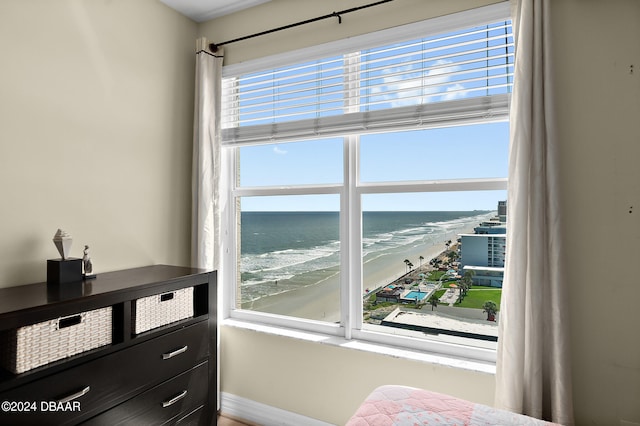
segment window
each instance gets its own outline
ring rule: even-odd
[[[482,319],[482,298],[498,299],[503,268],[508,147],[508,105],[513,73],[513,44],[507,6],[496,5],[341,43],[329,54],[311,49],[300,62],[275,67],[262,65],[225,68],[223,83],[223,148],[230,167],[225,229],[231,230],[223,272],[228,296],[226,313],[233,317],[363,339],[469,355],[464,348],[475,347],[472,357],[488,358],[497,338],[497,326]],[[470,309],[456,303],[466,294]]]

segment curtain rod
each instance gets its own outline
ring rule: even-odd
[[[321,20],[337,17],[339,25],[342,23],[342,19],[341,15],[353,12],[393,1],[394,0],[382,0],[373,3],[340,11],[299,22],[291,24],[265,31],[242,37],[219,43],[213,43],[209,44],[209,47],[212,52],[216,52],[220,46],[233,43],[260,36],[306,24],[312,23]]]

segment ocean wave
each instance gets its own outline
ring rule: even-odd
[[[316,284],[337,273],[336,268],[340,262],[340,242],[335,240],[322,244],[316,244],[306,248],[302,246],[305,241],[297,236],[291,240],[290,248],[260,253],[242,253],[240,263],[242,302],[253,301],[272,294],[290,291],[303,286]],[[444,240],[455,239],[457,231],[475,225],[492,217],[496,212],[421,223],[412,219],[412,223],[387,224],[378,225],[378,231],[365,234],[362,239],[362,249],[363,261],[367,263],[389,254],[402,255],[403,251],[418,245],[436,246],[441,244],[444,250]],[[286,247],[286,243],[279,246]]]
[[[242,282],[242,286],[245,287],[256,286],[265,284],[274,283],[277,281],[281,281],[293,278],[296,275],[290,275],[280,274],[278,275],[264,275],[260,278],[256,278],[252,279],[248,278],[246,280],[243,276]]]
[[[422,226],[414,227],[403,229],[390,233],[375,235],[363,240],[363,257],[374,253],[407,246],[412,246],[416,244],[424,244],[435,243],[447,233],[448,227],[433,223],[429,223]]]
[[[381,246],[385,245],[392,244],[395,238],[396,238],[394,234],[390,233],[384,233],[386,234],[377,235],[369,237],[363,237],[362,241],[364,250],[370,247],[377,246]]]
[[[262,296],[270,294],[275,290],[274,286],[277,282],[280,286],[279,291],[283,291],[284,282],[312,271],[332,269],[339,265],[340,249],[340,241],[333,241],[325,245],[312,247],[307,249],[293,249],[279,250],[258,255],[248,254],[242,255],[240,264],[241,284],[243,288],[243,301],[255,299],[257,295]],[[303,285],[306,281],[297,279],[295,286]],[[268,286],[265,291],[264,286]]]
[[[466,226],[473,224],[479,223],[487,220],[495,215],[495,213],[485,213],[472,216],[458,218],[450,220],[442,221],[435,222],[425,223],[425,225],[431,225],[437,227],[448,229]]]

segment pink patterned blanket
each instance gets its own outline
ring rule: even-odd
[[[411,426],[424,425],[473,426],[506,425],[529,426],[554,425],[544,421],[479,404],[439,393],[402,386],[381,386],[371,393],[348,422],[346,426]]]

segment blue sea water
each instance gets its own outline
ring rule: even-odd
[[[339,272],[339,212],[241,212],[241,260],[240,264],[242,301],[246,302],[268,295],[291,290],[301,286],[312,285]],[[363,212],[363,262],[370,262],[390,252],[401,252],[416,245],[440,242],[446,238],[453,239],[456,231],[478,223],[491,216],[496,212],[478,211],[432,212]]]

